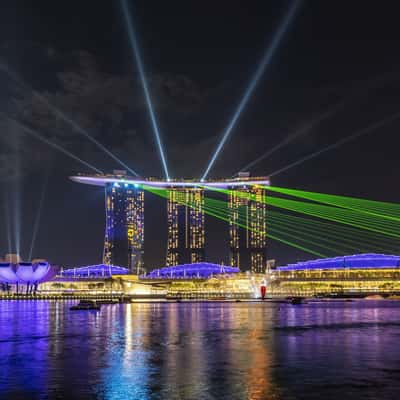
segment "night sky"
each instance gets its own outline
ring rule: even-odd
[[[74,183],[67,178],[77,172],[90,173],[89,169],[24,133],[4,116],[12,117],[40,131],[44,136],[104,171],[122,168],[37,99],[27,86],[22,87],[5,72],[6,68],[67,115],[142,176],[164,176],[158,155],[138,73],[132,54],[119,0],[99,1],[6,1],[2,3],[0,17],[0,152],[1,209],[0,254],[8,252],[7,223],[20,226],[21,254],[27,258],[41,198],[43,207],[33,256],[46,258],[54,263],[70,267],[101,262],[104,230],[104,194],[102,189]],[[381,3],[365,1],[305,0],[274,56],[211,172],[209,177],[230,177],[247,164],[314,119],[341,104],[336,113],[252,168],[251,175],[267,175],[303,157],[400,111],[400,28],[396,3],[387,1]],[[199,178],[203,172],[252,75],[289,6],[290,1],[130,1],[137,33],[172,177]],[[400,202],[398,150],[400,119],[358,139],[275,176],[272,183],[279,186],[394,202]],[[148,269],[164,265],[166,250],[166,201],[146,193],[145,260]],[[227,261],[227,225],[209,218],[207,224],[208,235],[207,256],[209,261]],[[279,264],[313,257],[270,240],[268,257],[277,259]]]

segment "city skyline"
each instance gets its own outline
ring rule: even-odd
[[[171,1],[149,0],[50,1],[2,0],[0,18],[0,400],[41,399],[124,400],[128,399],[245,400],[396,399],[400,391],[399,368],[400,304],[400,193],[398,189],[400,110],[399,2],[316,0],[235,0]]]
[[[0,80],[4,88],[0,101],[2,113],[25,124],[97,168],[107,171],[122,167],[46,105],[43,99],[60,110],[132,169],[142,175],[163,177],[163,172],[120,4],[104,3],[98,5],[95,19],[91,18],[92,8],[81,4],[74,31],[67,33],[63,27],[76,15],[71,3],[56,7],[50,2],[43,2],[33,10],[26,2],[18,1],[5,5],[2,17],[1,69]],[[211,177],[231,176],[260,157],[265,157],[250,168],[251,175],[268,175],[393,115],[400,92],[396,70],[399,60],[395,52],[389,51],[399,34],[393,24],[383,21],[384,11],[365,5],[363,12],[377,21],[373,28],[364,19],[355,27],[353,20],[359,12],[356,7],[349,4],[339,29],[332,30],[334,16],[342,17],[340,7],[333,1],[323,5],[306,3],[301,6],[279,45],[210,172]],[[258,1],[244,10],[238,1],[214,6],[212,14],[193,5],[158,5],[146,2],[136,2],[129,7],[135,27],[156,116],[171,177],[200,178],[251,77],[291,6],[291,1],[270,6]],[[104,227],[103,193],[95,189],[90,191],[68,182],[68,176],[82,170],[82,165],[35,139],[9,120],[2,118],[1,179],[7,189],[2,195],[2,212],[8,215],[13,245],[28,259],[33,242],[33,257],[45,257],[55,263],[70,266],[101,262]],[[399,121],[393,120],[361,138],[309,160],[274,177],[274,183],[280,186],[394,202],[399,201],[390,172],[397,169],[396,133]],[[166,237],[156,229],[160,222],[168,225],[163,200],[151,195],[148,205],[154,215],[148,222],[152,235],[145,241],[152,250],[149,265],[156,267],[164,265]],[[279,260],[281,264],[310,257],[306,253],[269,240],[269,257]],[[220,249],[210,237],[209,261],[229,263],[225,242]],[[225,232],[225,222],[209,219],[208,231],[217,238]],[[9,249],[6,226],[0,233],[0,248]],[[102,30],[103,25],[114,26],[110,32]],[[207,21],[207,31],[200,21]],[[219,23],[224,16],[224,29]],[[177,20],[172,26],[167,20]]]
[[[165,180],[129,176],[126,170],[114,170],[112,174],[80,175],[69,177],[72,181],[87,185],[104,187],[105,195],[105,232],[102,262],[107,265],[115,265],[126,266],[131,272],[138,275],[149,269],[145,258],[145,190],[149,194],[161,195],[166,199],[167,219],[167,235],[165,265],[170,266],[203,262],[207,260],[206,247],[208,240],[208,233],[205,228],[205,214],[212,218],[219,215],[209,212],[205,199],[205,192],[229,189],[226,198],[228,205],[227,210],[226,227],[229,237],[229,253],[228,264],[241,270],[261,273],[265,270],[267,261],[267,250],[266,205],[264,201],[266,197],[266,187],[271,183],[267,177],[253,177],[248,173],[242,172],[232,179],[208,180],[178,180],[169,178]],[[245,223],[242,225],[242,215],[245,211]],[[254,196],[254,199],[244,199],[243,196]]]

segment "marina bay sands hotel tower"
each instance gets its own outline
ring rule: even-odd
[[[170,266],[188,263],[195,263],[205,261],[205,247],[204,204],[204,189],[197,187],[171,187],[168,192],[167,207],[168,234],[167,247],[166,265]],[[190,207],[185,204],[190,204]]]
[[[111,175],[78,175],[70,178],[75,182],[105,187],[105,214],[106,222],[103,257],[104,264],[127,266],[133,274],[144,273],[144,224],[145,192],[163,193],[167,200],[167,243],[166,262],[168,266],[205,261],[205,244],[206,240],[204,198],[206,189],[226,189],[228,194],[229,237],[230,257],[230,265],[240,267],[242,271],[249,270],[260,273],[266,269],[266,219],[265,186],[270,185],[267,177],[251,177],[246,173],[239,174],[237,178],[202,182],[190,180],[164,180],[132,178],[123,171],[115,170]]]

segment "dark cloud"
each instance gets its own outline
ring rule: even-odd
[[[55,69],[53,73],[57,78],[57,86],[38,88],[24,85],[23,71],[18,75],[12,69],[12,74],[18,78],[13,83],[18,86],[18,95],[13,94],[13,99],[8,108],[8,113],[14,118],[37,130],[47,138],[56,142],[83,157],[89,157],[93,160],[100,160],[101,151],[95,148],[67,122],[53,111],[58,110],[67,119],[78,125],[128,164],[132,163],[133,168],[145,173],[156,174],[159,168],[154,168],[159,162],[140,82],[130,74],[113,74],[102,70],[93,55],[85,51],[74,51],[64,55],[50,47],[40,52]],[[158,74],[150,76],[149,81],[156,110],[158,114],[179,115],[182,120],[200,110],[208,94],[208,90],[201,90],[195,82],[185,75]],[[179,145],[185,142],[185,136],[173,131],[171,140]],[[176,159],[174,153],[184,155],[188,153],[172,150],[168,156],[172,159]],[[66,65],[62,71],[57,70],[60,64]]]
[[[210,173],[212,177],[229,176],[344,99],[357,93],[340,112],[289,143],[252,169],[253,174],[265,174],[283,167],[397,111],[400,95],[398,73],[399,53],[395,51],[400,37],[396,19],[398,14],[387,8],[363,4],[363,18],[359,19],[361,7],[348,4],[345,13],[338,1],[306,2],[259,84]],[[245,8],[242,1],[194,3],[136,1],[135,22],[171,175],[175,177],[198,177],[204,170],[247,85],[287,6],[287,2],[248,2]],[[146,176],[162,176],[162,169],[144,98],[118,2],[96,2],[95,18],[91,2],[81,2],[76,7],[70,2],[30,2],[14,0],[3,7],[0,16],[0,59],[51,104],[59,109],[134,169]],[[89,172],[85,167],[18,129],[0,118],[0,179],[13,178],[19,189],[6,192],[21,197],[21,213],[29,245],[29,227],[34,226],[40,182],[47,164],[51,171],[38,248],[45,257],[78,265],[100,260],[104,226],[103,191],[98,188],[78,185],[68,180],[68,176],[76,172]],[[398,202],[396,187],[398,124],[393,123],[358,140],[289,170],[272,181],[276,185]],[[120,167],[114,161],[55,114],[29,90],[23,89],[4,72],[0,71],[0,112],[6,112],[39,132],[45,137],[105,171]],[[146,203],[146,232],[150,232],[150,241],[146,238],[146,262],[149,268],[162,265],[165,255],[165,239],[151,234],[166,232],[159,224],[165,220],[165,201],[148,196]],[[227,246],[221,245],[220,238],[228,232],[225,224],[208,231],[215,234],[214,249],[208,259],[218,261],[227,255]],[[271,240],[270,255],[280,263],[297,259],[292,248],[277,248]],[[0,234],[0,246],[7,247],[4,229]],[[10,201],[10,210],[16,207],[16,201]]]
[[[184,75],[158,74],[150,77],[150,83],[153,89],[154,97],[158,99],[157,102],[161,107],[165,107],[169,111],[177,113],[192,113],[200,110],[207,98],[209,91],[205,89],[201,89],[195,81]]]
[[[40,54],[40,66],[44,65],[48,75],[47,86],[40,83],[31,90],[27,87],[23,88],[14,81],[14,90],[11,101],[7,103],[8,112],[15,118],[36,129],[47,138],[65,147],[79,156],[105,170],[119,167],[57,114],[54,109],[60,110],[65,117],[78,125],[134,169],[145,175],[161,175],[161,167],[140,82],[133,73],[113,73],[104,69],[93,54],[87,51],[76,51],[64,52],[32,42],[25,42],[21,47],[26,49],[26,57],[30,56],[32,51]],[[149,74],[149,83],[164,141],[170,169],[180,176],[198,176],[205,168],[232,113],[240,95],[232,81],[226,80],[213,87],[203,87],[186,75],[166,73]],[[275,145],[341,101],[345,101],[344,113],[348,108],[353,112],[354,105],[360,106],[365,99],[364,93],[378,92],[390,84],[393,92],[393,82],[399,80],[392,71],[375,77],[339,84],[328,83],[309,88],[304,93],[304,101],[299,94],[293,101],[287,93],[288,88],[282,87],[281,101],[286,102],[285,118],[280,113],[274,114],[274,104],[262,124],[252,121],[245,111],[220,157],[214,174],[230,176],[257,156]],[[287,145],[285,151],[293,160],[325,141],[336,140],[336,131],[332,122],[326,120]],[[7,52],[14,47],[9,45],[3,46],[7,58],[14,60]],[[268,163],[255,170],[271,170]],[[23,67],[19,72],[21,76],[29,75]],[[280,164],[279,160],[272,159],[272,163]],[[280,100],[278,95],[277,107],[281,107]],[[261,87],[258,96],[264,95]],[[34,162],[33,169],[38,165]],[[335,114],[330,119],[335,120]]]

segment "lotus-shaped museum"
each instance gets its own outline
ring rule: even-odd
[[[56,271],[48,262],[42,261],[37,262],[21,262],[17,263],[5,262],[0,262],[0,283],[7,284],[22,284],[33,285],[50,280],[56,275]]]

